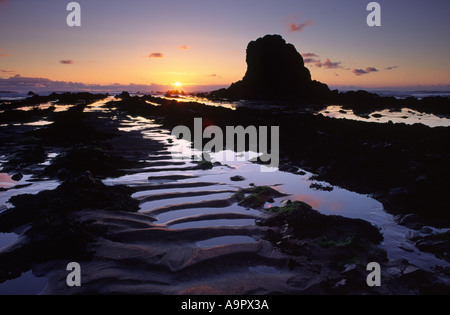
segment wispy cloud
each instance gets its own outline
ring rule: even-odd
[[[325,68],[328,69],[333,69],[342,68],[341,63],[342,62],[332,62],[328,57],[325,62],[321,65]]]
[[[304,53],[302,54],[301,54],[303,58],[312,58],[319,57],[317,54],[313,53]]]
[[[365,70],[361,69],[353,69],[352,72],[357,76],[359,76],[371,73],[372,72],[378,72],[379,70],[373,67],[367,67]]]
[[[303,23],[297,24],[299,23],[294,23],[296,22],[289,23],[288,28],[289,26],[288,32],[302,32],[305,27],[314,25],[314,21],[311,19],[309,19]]]
[[[118,92],[126,90],[126,91],[133,92],[141,91],[141,92],[154,90],[155,91],[164,91],[173,87],[170,85],[160,85],[152,83],[147,85],[141,84],[130,84],[126,85],[118,84],[103,85],[95,84],[87,84],[80,82],[58,81],[54,81],[47,78],[31,77],[23,77],[19,74],[10,73],[13,71],[0,70],[0,73],[7,73],[11,75],[9,78],[0,78],[0,90],[13,90],[21,92],[26,92],[31,90],[35,92],[67,91],[69,92],[74,91],[106,92]]]
[[[389,66],[391,67],[386,67],[385,70],[391,70],[399,68],[399,66]]]
[[[305,58],[304,61],[304,63],[320,63],[320,59],[310,58]]]
[[[304,59],[304,62],[305,64],[320,63],[320,59],[317,58],[320,56],[314,53],[303,53],[301,54]]]
[[[5,54],[1,52],[4,50],[0,49],[0,57],[8,57],[11,55],[9,54]],[[1,3],[1,0],[0,1]]]
[[[311,19],[309,19],[302,23],[298,23],[297,21],[302,13],[298,12],[297,13],[293,15],[289,15],[284,17],[283,22],[287,25],[288,31],[289,32],[299,32],[303,31],[305,27],[309,26],[314,25],[314,21]]]
[[[317,67],[319,68],[332,69],[342,69],[341,62],[331,61],[328,57],[323,63],[317,54],[313,53],[303,53],[302,56],[304,59],[304,63],[307,64],[313,64]]]
[[[341,62],[334,62],[332,61],[328,58],[326,58],[325,62],[321,62],[321,60],[313,58],[308,58],[310,59],[304,62],[307,63],[315,63],[315,66],[320,68],[322,67],[326,69],[337,69],[344,68],[341,66]]]
[[[222,77],[216,74],[207,74],[204,76],[215,78],[222,78]]]
[[[163,53],[157,52],[151,52],[153,53],[149,54],[149,58],[162,58],[164,57]]]
[[[8,70],[0,69],[0,78],[3,77],[10,77],[16,75],[17,72],[14,70]]]
[[[191,49],[191,47],[185,44],[182,45],[177,47],[179,50],[187,50]]]
[[[64,59],[66,60],[60,60],[59,63],[69,65],[74,64],[74,61],[69,59]]]

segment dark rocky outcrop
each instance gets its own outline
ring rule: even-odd
[[[131,194],[135,191],[131,188],[123,185],[109,186],[94,178],[89,171],[84,174],[67,180],[54,190],[46,190],[34,195],[30,194],[24,194],[11,197],[9,201],[15,207],[4,211],[0,215],[0,232],[10,232],[26,224],[39,221],[43,221],[52,224],[52,218],[72,212],[85,209],[96,209],[109,210],[128,211],[133,212],[139,210],[139,202],[131,198]]]
[[[416,240],[415,244],[420,250],[432,253],[436,256],[445,260],[450,261],[450,231],[446,231],[448,232],[430,235],[417,239]]]
[[[239,190],[234,196],[237,200],[239,205],[248,208],[258,209],[262,209],[267,202],[271,203],[274,202],[274,198],[282,197],[286,195],[268,186],[255,186]]]
[[[305,66],[301,55],[292,44],[288,44],[280,35],[267,35],[248,44],[246,58],[247,66],[247,71],[242,80],[234,83],[227,89],[222,89],[211,93],[211,96],[244,99],[289,100],[294,99],[319,102],[324,100],[330,92],[329,88],[325,84],[312,80],[310,72]]]
[[[335,215],[326,215],[322,214],[304,202],[296,201],[292,202],[288,201],[283,207],[273,207],[268,209],[270,216],[260,221],[260,225],[275,226],[280,226],[284,227],[280,232],[280,236],[284,239],[290,238],[305,239],[309,239],[320,238],[319,246],[325,247],[343,245],[348,245],[353,242],[367,242],[376,244],[382,241],[383,238],[379,230],[368,222],[360,219],[353,219]],[[289,237],[285,236],[292,235]]]

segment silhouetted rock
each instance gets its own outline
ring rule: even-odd
[[[419,230],[423,227],[424,223],[424,221],[422,217],[416,214],[408,214],[404,215],[397,215],[395,218],[398,224],[406,226],[412,229]]]
[[[450,231],[448,231],[443,233],[439,233],[423,237],[423,238],[416,239],[415,245],[422,251],[430,252],[436,255],[438,257],[450,261]]]
[[[298,99],[308,101],[320,101],[325,99],[330,92],[328,85],[312,80],[310,72],[305,66],[301,55],[292,44],[288,44],[280,35],[267,35],[248,44],[246,58],[247,66],[247,71],[242,80],[234,83],[227,89],[222,89],[211,93],[211,95],[218,97],[253,99],[268,99],[275,100]]]
[[[245,177],[238,175],[230,177],[230,180],[233,181],[244,181],[245,179]]]
[[[115,98],[128,99],[131,97],[129,93],[127,91],[123,91],[123,92],[115,97]]]
[[[23,174],[19,172],[19,173],[14,174],[11,178],[11,179],[15,181],[19,181],[23,178]]]

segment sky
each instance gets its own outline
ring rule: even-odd
[[[77,0],[81,8],[81,26],[69,27],[65,19],[71,12],[66,10],[69,0],[0,0],[0,89],[41,86],[73,86],[81,88],[92,85],[125,87],[131,84],[142,89],[162,89],[172,87],[179,81],[182,85],[178,88],[204,90],[228,85],[241,79],[246,72],[245,53],[248,42],[268,34],[280,34],[288,43],[292,43],[301,54],[314,79],[325,83],[334,88],[393,88],[418,87],[438,89],[450,87],[450,0],[391,0],[377,1],[381,8],[381,26],[368,27],[366,20],[368,0],[161,0]]]

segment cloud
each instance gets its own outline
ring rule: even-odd
[[[320,59],[310,58],[305,58],[304,61],[304,63],[320,63]]]
[[[191,48],[191,47],[185,44],[182,45],[177,47],[179,50],[187,50]]]
[[[314,24],[313,20],[312,19],[308,19],[306,22],[298,24],[294,22],[288,24],[289,29],[288,32],[298,32],[303,31],[303,30],[306,26],[310,26]]]
[[[365,71],[366,70],[360,69],[353,69],[352,71],[355,75],[359,76],[365,74],[369,73]]]
[[[9,75],[16,73],[16,71],[12,70],[6,70],[0,69],[0,73],[11,74]]]
[[[69,59],[65,59],[67,60],[60,60],[59,63],[64,64],[74,64],[74,61]]]
[[[323,62],[319,59],[313,57],[317,57],[319,56],[313,53],[307,53],[303,55],[306,56],[310,56],[310,58],[305,58],[304,61],[306,63],[314,63],[315,66],[319,68],[332,69],[342,69],[341,62],[334,62],[332,61],[328,58],[326,58],[325,62]]]
[[[342,68],[342,66],[340,66],[341,62],[332,62],[328,57],[325,62],[321,65],[325,68],[328,69],[333,69]]]
[[[23,77],[19,74],[15,74],[17,75],[11,76],[7,79],[0,78],[0,90],[8,91],[13,90],[26,93],[31,90],[38,93],[61,92],[73,92],[77,91],[100,92],[104,93],[109,92],[113,93],[125,90],[132,92],[148,92],[153,90],[155,91],[159,90],[164,91],[171,89],[173,87],[169,85],[159,85],[155,84],[141,85],[129,83],[128,85],[124,84],[111,84],[107,85],[93,84],[86,84],[81,82],[61,81],[55,81],[47,78],[31,77]],[[6,73],[6,70],[2,70],[0,73],[2,72]]]
[[[390,67],[386,67],[385,70],[392,70],[400,67],[398,66],[392,66]]]
[[[0,57],[9,57],[10,55],[11,54],[7,54],[1,53],[1,52],[4,50],[0,49],[0,53]],[[1,0],[0,1],[1,3]]]
[[[0,91],[13,91],[24,95],[30,91],[40,94],[49,94],[52,92],[80,92],[103,93],[119,93],[123,91],[127,91],[131,93],[135,93],[139,92],[146,93],[160,91],[167,91],[173,89],[173,85],[166,85],[153,83],[145,84],[120,84],[116,83],[112,84],[88,84],[80,82],[62,81],[56,81],[45,78],[31,77],[23,77],[19,74],[13,75],[6,79],[1,77],[1,71],[0,74]],[[183,88],[185,92],[203,92],[215,90],[228,87],[228,85],[219,85],[184,85]]]
[[[163,53],[158,52],[154,52],[150,54],[149,53],[149,58],[162,58],[164,57]]]
[[[320,63],[320,59],[318,59],[319,56],[317,54],[313,53],[305,53],[301,54],[304,59],[304,63]]]
[[[303,58],[312,58],[319,57],[317,54],[313,53],[304,53],[302,54],[301,54]]]
[[[216,74],[207,74],[204,76],[215,78],[222,78],[222,77]]]
[[[365,70],[361,69],[353,69],[352,72],[357,76],[359,76],[371,73],[372,72],[378,72],[379,70],[373,67],[367,67]]]

